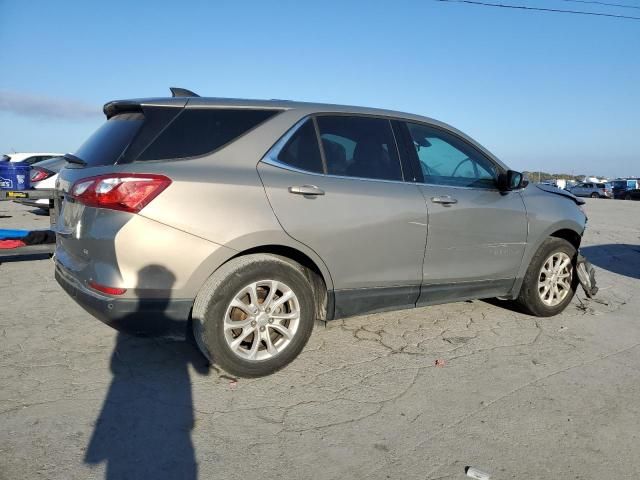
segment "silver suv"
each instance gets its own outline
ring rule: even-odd
[[[180,90],[175,97],[110,102],[103,108],[108,120],[73,154],[66,154],[68,163],[58,177],[56,280],[83,308],[107,324],[129,333],[182,336],[191,328],[202,354],[231,373],[242,376],[262,376],[291,363],[307,343],[315,321],[471,299],[497,297],[515,300],[527,312],[541,317],[557,314],[569,304],[578,282],[573,267],[587,219],[574,196],[557,188],[532,186],[476,142],[454,128],[430,118],[380,109],[308,103],[205,98]]]
[[[613,192],[611,184],[590,182],[583,182],[585,183],[580,183],[570,189],[571,193],[577,197],[606,198],[613,198]]]

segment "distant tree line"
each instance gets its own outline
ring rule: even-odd
[[[546,172],[536,171],[525,171],[523,172],[529,180],[537,182],[538,180],[543,181],[553,180],[560,179],[578,181],[582,181],[585,179],[585,175],[574,175],[563,173],[558,174],[554,174]]]

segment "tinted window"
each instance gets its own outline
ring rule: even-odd
[[[278,160],[293,167],[311,172],[322,173],[323,169],[321,157],[315,129],[312,120],[307,120],[294,134],[280,152],[278,156]]]
[[[595,185],[599,188],[605,188],[605,184],[603,183],[599,183]]]
[[[423,125],[408,123],[408,128],[424,179],[425,183],[486,188],[495,188],[495,182],[498,173],[494,164],[474,148],[456,137],[441,130]]]
[[[326,160],[328,174],[375,179],[394,180],[402,180],[402,172],[392,131],[388,120],[374,118],[343,116],[320,116],[317,120]]]
[[[85,141],[75,153],[75,155],[86,162],[88,166],[94,166],[115,164],[122,153],[129,144],[142,125],[144,118],[141,113],[127,113],[114,116],[106,122],[86,141]]]
[[[209,153],[227,144],[257,125],[279,112],[274,110],[218,109],[206,109],[185,109],[138,158],[138,160],[154,160],[192,157]]]
[[[25,159],[21,162],[28,164],[29,166],[47,159],[51,158],[51,156],[33,156]]]
[[[36,163],[35,166],[45,168],[52,171],[57,172],[61,170],[67,163],[65,157],[53,157]]]

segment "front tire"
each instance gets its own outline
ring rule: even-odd
[[[212,364],[216,364],[231,374],[242,377],[256,377],[268,375],[282,368],[295,359],[307,342],[311,334],[315,319],[315,306],[313,292],[304,268],[291,260],[271,254],[251,254],[230,260],[210,277],[196,297],[192,313],[194,337],[199,348]]]
[[[600,197],[599,194],[594,192],[594,193],[591,194],[591,198],[598,198]]]
[[[517,301],[525,312],[540,317],[547,317],[556,315],[563,311],[571,301],[575,293],[578,281],[575,269],[576,248],[566,240],[554,237],[550,237],[543,243],[532,259],[525,276]]]

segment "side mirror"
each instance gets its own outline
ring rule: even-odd
[[[525,187],[529,183],[525,179],[523,174],[519,172],[512,170],[508,170],[507,172],[499,175],[498,180],[498,186],[501,191],[508,191],[520,189]]]

